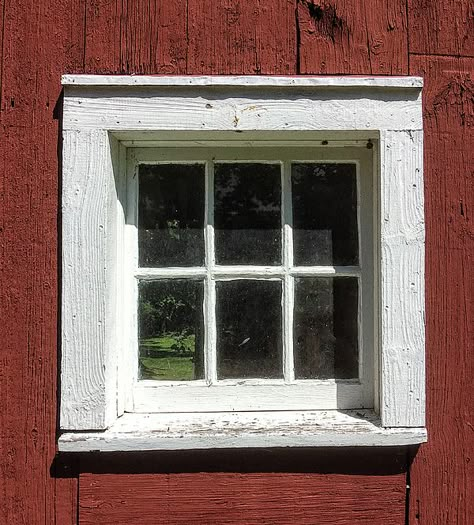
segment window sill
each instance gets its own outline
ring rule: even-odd
[[[99,432],[67,432],[62,434],[59,440],[59,452],[110,452],[164,450],[277,447],[317,447],[400,446],[424,443],[427,439],[426,429],[422,427],[414,428],[395,427],[389,428],[381,427],[379,418],[371,411],[363,410],[341,411],[237,413],[165,414],[125,414],[109,429]]]

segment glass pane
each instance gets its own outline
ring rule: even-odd
[[[140,379],[179,381],[185,381],[204,378],[203,343],[204,336],[203,319],[203,281],[179,280],[140,281],[139,286],[139,303],[138,307]]]
[[[282,378],[282,321],[281,306],[282,286],[281,281],[236,280],[227,282],[216,282],[216,288],[217,302],[216,306],[217,322],[217,362],[219,379],[234,378]]]
[[[204,264],[204,202],[205,166],[197,164],[165,164],[163,165],[141,165],[139,171],[139,209],[138,216],[139,266],[144,267],[187,266],[199,266]]]
[[[215,164],[215,230],[216,260],[218,264],[253,264],[260,265],[281,264],[281,176],[280,165],[241,163],[243,164]]]
[[[357,278],[341,278],[295,278],[294,342],[295,374],[296,379],[326,379],[330,378],[345,379],[358,377],[358,285]]]
[[[358,258],[357,191],[356,168],[354,164],[302,164],[292,164],[293,235],[294,241],[294,265],[358,265]]]

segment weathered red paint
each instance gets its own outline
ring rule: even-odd
[[[406,2],[402,0],[374,0],[370,1],[348,0],[334,0],[330,2],[322,2],[318,0],[298,0],[297,16],[298,20],[300,74],[401,75],[408,74]]]
[[[285,0],[151,1],[139,0],[0,0],[1,81],[0,224],[2,325],[0,329],[0,524],[44,524],[107,523],[146,523],[250,523],[405,524],[405,513],[411,525],[467,525],[474,514],[472,450],[473,311],[474,283],[471,277],[474,251],[473,210],[473,81],[474,49],[472,4],[467,0],[451,0],[443,3],[405,0]],[[405,451],[306,451],[291,453],[280,451],[136,455],[53,460],[55,454],[57,399],[58,252],[59,128],[60,74],[75,73],[215,74],[421,74],[425,77],[427,268],[427,348],[429,444],[422,446],[412,465]],[[412,487],[405,501],[407,477]]]
[[[152,474],[115,476],[106,474],[82,475],[79,506],[80,525],[111,524],[115,523],[160,524],[170,523],[187,525],[193,523],[240,524],[258,524],[313,525],[317,523],[344,523],[371,525],[375,522],[390,525],[400,525],[404,522],[405,504],[404,475],[392,476],[358,476],[358,483],[354,483],[354,476],[281,473],[248,474],[242,475],[223,473],[198,473],[194,474]],[[394,482],[398,476],[399,482]]]
[[[187,58],[187,74],[270,74],[287,75],[296,73],[296,45],[295,0],[276,0],[269,2],[239,0],[235,1],[223,0],[187,0],[187,36],[189,44]]]
[[[77,70],[81,59],[83,38],[82,11],[78,2],[67,0],[37,2],[29,0],[4,0],[0,13],[3,30],[1,65],[1,85],[0,122],[2,137],[0,141],[0,240],[1,252],[0,295],[2,318],[0,332],[0,524],[54,523],[55,505],[55,480],[49,472],[55,454],[56,412],[58,265],[58,181],[59,177],[58,138],[59,123],[54,110],[61,93],[60,76],[65,69]]]
[[[414,54],[423,54],[474,57],[474,8],[472,0],[445,0],[441,2],[421,0],[408,0],[410,52]]]
[[[427,418],[429,441],[416,457],[411,473],[411,522],[418,525],[471,523],[474,515],[474,442],[473,419],[474,405],[472,391],[474,364],[474,280],[472,274],[474,263],[474,225],[473,221],[474,199],[474,58],[453,58],[418,56],[411,59],[411,73],[424,75],[426,83],[424,95],[425,135],[425,208],[427,227],[426,260],[426,319],[428,376],[427,387]]]

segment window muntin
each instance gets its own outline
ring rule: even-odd
[[[140,345],[141,370],[136,379],[133,410],[164,411],[169,396],[185,410],[254,410],[257,406],[270,409],[301,408],[344,408],[373,407],[373,232],[372,166],[371,152],[365,148],[202,148],[170,148],[129,150],[128,206],[133,208],[130,228],[136,228],[138,218],[138,238],[151,234],[140,230],[140,204],[145,202],[139,189],[143,175],[148,196],[153,173],[157,173],[158,185],[163,185],[166,169],[172,178],[177,172],[181,182],[187,170],[201,180],[204,170],[206,191],[204,203],[196,191],[204,217],[203,225],[205,252],[205,265],[194,265],[142,266],[135,232],[130,249],[136,262],[132,286],[140,288],[142,283],[204,281],[203,316],[204,337],[198,338],[187,329],[173,336],[174,360],[188,361],[186,379],[179,378],[183,368],[177,363],[177,374],[164,373],[153,376],[143,372],[145,359],[150,364],[150,348]],[[265,320],[248,311],[233,319],[229,311],[233,302],[261,312],[266,305]],[[302,265],[294,265],[295,253],[320,240],[321,250],[302,256]],[[172,217],[160,222],[167,225],[167,237],[181,236],[182,230]],[[310,215],[311,201],[317,201],[318,189],[322,196],[319,207],[323,210],[314,220]],[[245,216],[249,203],[263,210],[259,217],[256,211]],[[339,201],[333,208],[326,203],[332,193]],[[167,183],[172,189],[167,196],[176,197],[176,186]],[[309,345],[318,346],[318,355],[308,350]],[[194,241],[201,236],[196,228],[193,232]],[[241,396],[240,402],[231,401],[231,396]],[[363,240],[364,253],[360,253],[359,240]],[[338,243],[341,233],[349,240]],[[264,402],[270,393],[275,398],[270,402]],[[248,233],[255,236],[253,243],[248,241]],[[164,354],[159,351],[154,353],[160,360]],[[181,359],[177,346],[184,347]],[[266,396],[256,402],[252,396]],[[235,250],[240,241],[244,249]],[[204,372],[198,363],[203,358]],[[166,338],[162,333],[159,347]],[[190,339],[195,348],[190,352]],[[255,250],[260,244],[265,250]]]

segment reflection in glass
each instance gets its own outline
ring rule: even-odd
[[[204,264],[204,201],[205,166],[201,164],[161,164],[159,165],[141,165],[139,169],[138,239],[139,243],[139,263],[140,267],[187,266],[198,266]]]
[[[281,263],[281,178],[280,165],[264,164],[238,163],[234,164],[215,164],[215,228],[216,260],[218,264],[252,264],[261,265]]]
[[[348,277],[324,278],[304,278],[295,279],[294,342],[295,374],[296,379],[325,379],[332,378],[341,379],[358,378],[358,285],[357,278]]]
[[[294,265],[358,265],[358,258],[357,191],[356,168],[355,164],[322,164],[298,163],[292,165],[293,236],[294,240]]]
[[[282,378],[282,320],[281,306],[282,286],[281,281],[236,280],[227,282],[216,282],[217,304],[216,308],[217,324],[217,370],[219,379],[234,378]]]
[[[140,379],[182,381],[204,378],[203,351],[204,328],[203,323],[203,281],[172,279],[169,280],[143,281],[139,282],[139,303],[138,310]]]

